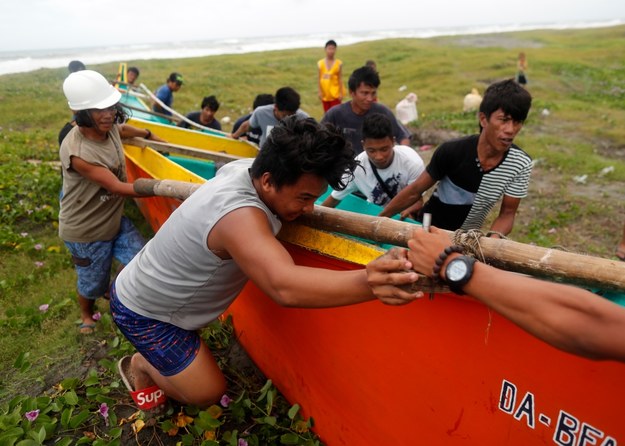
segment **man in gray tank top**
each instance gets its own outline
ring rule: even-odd
[[[234,161],[221,169],[216,176],[201,187],[174,212],[154,237],[118,276],[111,294],[111,314],[122,332],[139,352],[120,361],[118,369],[139,406],[149,400],[152,405],[162,404],[164,394],[182,403],[207,406],[218,401],[225,391],[225,379],[210,351],[197,332],[219,316],[237,296],[249,278],[268,296],[282,306],[310,308],[345,306],[378,298],[386,304],[399,305],[421,297],[422,293],[409,293],[395,286],[415,282],[417,275],[410,273],[394,273],[411,269],[404,250],[396,250],[370,263],[365,270],[335,271],[296,265],[287,250],[275,237],[284,221],[290,221],[313,210],[315,201],[326,192],[328,185],[336,189],[345,188],[344,173],[353,171],[357,165],[350,146],[334,126],[319,124],[312,118],[302,119],[295,116],[286,119],[274,128],[256,159]]]

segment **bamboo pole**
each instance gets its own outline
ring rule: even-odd
[[[162,118],[174,123],[176,124],[180,121],[172,116],[171,116],[145,109],[125,104],[122,104],[123,107],[132,110],[137,111]]]
[[[141,83],[140,86],[149,96],[149,97],[165,110],[169,111],[172,115],[194,127],[203,130],[207,130],[215,133],[225,137],[227,136],[227,132],[220,131],[197,123],[189,119],[172,108],[163,103],[155,94],[151,92],[145,84]]]
[[[556,249],[545,248],[504,239],[480,237],[476,256],[487,263],[502,269],[587,287],[625,291],[625,263]],[[336,209],[316,206],[314,211],[299,218],[298,222],[319,229],[357,236],[378,242],[407,247],[407,242],[415,229],[421,229],[413,224],[381,217],[374,217]],[[465,246],[474,244],[471,234],[461,234],[459,242]],[[451,240],[455,233],[446,230]]]
[[[133,186],[135,192],[141,195],[148,196],[157,196],[173,198],[184,200],[190,196],[193,192],[199,188],[202,184],[172,180],[157,180],[144,178],[140,178],[134,181]]]
[[[210,151],[187,146],[170,143],[167,143],[135,137],[136,138],[129,138],[124,140],[124,143],[130,144],[139,147],[150,147],[160,152],[166,152],[208,160],[218,163],[226,163],[241,159],[245,159],[245,157],[219,152]]]
[[[620,291],[625,291],[625,262],[617,261],[525,244],[506,239],[480,237],[476,256],[485,262],[502,269],[590,288],[596,288]],[[414,230],[421,230],[420,226],[383,217],[375,217],[327,207],[316,206],[312,213],[301,216],[296,222],[314,228],[359,237],[381,243],[405,247]],[[200,185],[170,180],[144,180],[136,180],[156,183],[151,190],[157,195],[186,199]],[[462,234],[459,243],[469,246],[472,242],[470,234]],[[446,231],[452,241],[454,232]]]

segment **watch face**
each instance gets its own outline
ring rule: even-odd
[[[455,259],[451,261],[446,270],[446,274],[447,280],[454,282],[461,280],[467,274],[468,270],[468,266],[463,260]]]

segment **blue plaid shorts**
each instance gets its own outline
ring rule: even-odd
[[[171,324],[140,315],[124,306],[118,299],[115,289],[115,284],[113,283],[110,294],[110,311],[114,321],[122,333],[144,358],[164,376],[172,376],[181,372],[198,356],[201,340],[198,332],[186,330]]]
[[[79,242],[64,242],[71,254],[77,274],[77,289],[79,294],[85,298],[94,300],[104,295],[109,286],[112,262],[114,258],[124,265],[128,264],[137,253],[141,250],[145,243],[144,239],[128,218],[122,216],[120,230],[114,239],[107,241],[100,241],[83,243]]]

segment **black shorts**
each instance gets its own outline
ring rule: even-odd
[[[517,82],[522,85],[526,85],[527,83],[527,79],[525,75],[521,73],[517,75]]]

